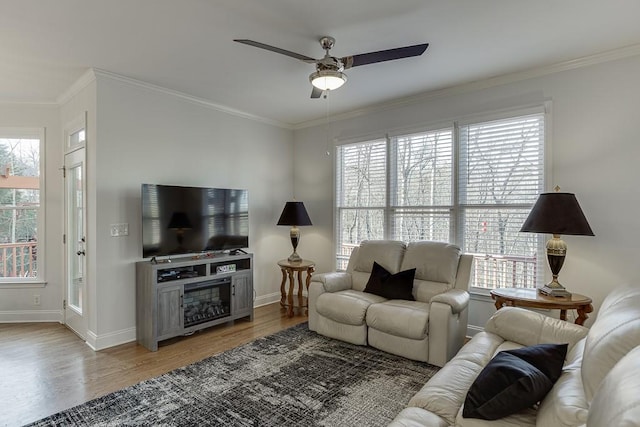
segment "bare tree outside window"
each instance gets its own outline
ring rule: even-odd
[[[0,278],[32,278],[37,276],[37,238],[38,212],[40,204],[40,140],[27,138],[0,138]]]
[[[395,170],[395,184],[392,191],[394,196],[392,201],[393,211],[392,233],[397,239],[405,241],[431,240],[448,242],[450,238],[450,231],[452,196],[452,131],[448,130],[437,131],[392,138],[393,151],[396,155]]]
[[[338,204],[340,208],[338,215],[338,237],[340,244],[337,256],[340,268],[344,269],[353,248],[363,240],[380,239],[384,238],[384,208],[386,204],[386,141],[376,141],[371,143],[344,146],[339,152],[341,167],[338,181],[339,195]]]
[[[512,287],[535,287],[541,280],[537,268],[543,254],[539,236],[518,232],[543,187],[544,157],[544,114],[540,113],[459,126],[456,133],[450,128],[397,136],[375,141],[339,146],[336,159],[337,268],[345,269],[352,249],[365,239],[393,239],[407,242],[422,240],[453,242],[461,246],[465,252],[474,254],[476,260],[472,285],[480,288]]]
[[[536,115],[462,126],[460,130],[460,199],[462,232],[459,239],[465,252],[476,254],[474,286],[488,288],[511,287],[535,287],[537,279],[536,269],[539,247],[537,236],[518,232],[543,186],[543,152],[544,130],[542,116]]]

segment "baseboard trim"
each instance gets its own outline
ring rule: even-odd
[[[121,330],[98,335],[91,331],[87,331],[86,344],[95,351],[97,351],[123,344],[136,341],[136,327]]]
[[[467,335],[468,337],[472,337],[478,333],[484,331],[484,328],[480,326],[472,325],[468,325],[467,330]]]
[[[53,322],[62,323],[63,319],[62,310],[12,310],[10,311],[0,311],[0,323],[30,323]]]
[[[134,327],[103,334],[97,334],[92,331],[87,331],[86,344],[95,351],[97,351],[123,344],[136,341],[136,328]],[[254,302],[254,307],[258,307],[274,303],[279,301],[281,296],[279,292],[277,292],[270,294],[261,296],[256,298]]]
[[[281,298],[281,296],[280,292],[277,292],[269,294],[258,297],[254,300],[254,308],[260,307],[266,305],[273,304],[271,303],[279,302]]]

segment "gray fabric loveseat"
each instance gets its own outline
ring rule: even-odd
[[[441,366],[451,359],[463,345],[467,326],[469,297],[468,290],[473,259],[471,255],[463,254],[457,246],[439,242],[422,241],[406,244],[398,241],[363,241],[351,254],[346,272],[321,273],[313,277],[309,287],[309,329],[324,335],[359,345],[369,345],[387,352]],[[400,299],[390,299],[364,291],[374,268],[374,262],[392,274],[415,269],[413,285],[409,291],[414,300]]]

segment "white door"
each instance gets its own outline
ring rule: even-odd
[[[85,341],[88,327],[86,274],[86,191],[85,148],[80,148],[65,155],[65,225],[65,254],[66,286],[64,310],[65,324]]]

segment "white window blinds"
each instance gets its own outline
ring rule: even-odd
[[[391,204],[391,234],[396,239],[406,241],[429,240],[446,242],[450,240],[453,172],[453,133],[451,129],[442,130],[399,136],[391,139],[391,152],[394,157],[392,181],[390,186]]]
[[[387,149],[386,140],[379,140],[370,142],[346,145],[338,147],[336,159],[337,163],[336,200],[337,209],[336,230],[338,245],[337,261],[339,269],[345,269],[352,249],[363,240],[385,239],[384,210],[387,203]]]
[[[519,233],[520,228],[543,188],[544,168],[544,115],[540,113],[526,116],[460,126],[459,215],[458,240],[465,252],[476,254],[474,286],[486,288],[509,287],[536,287],[536,261],[541,256],[539,240],[535,234]]]
[[[472,286],[483,288],[510,287],[537,287],[543,275],[537,266],[545,266],[541,237],[535,234],[518,232],[544,185],[544,112],[455,125],[443,129],[397,135],[384,139],[338,146],[336,160],[336,218],[337,268],[345,269],[352,249],[365,239],[393,239],[407,242],[422,240],[453,242],[476,257]]]

